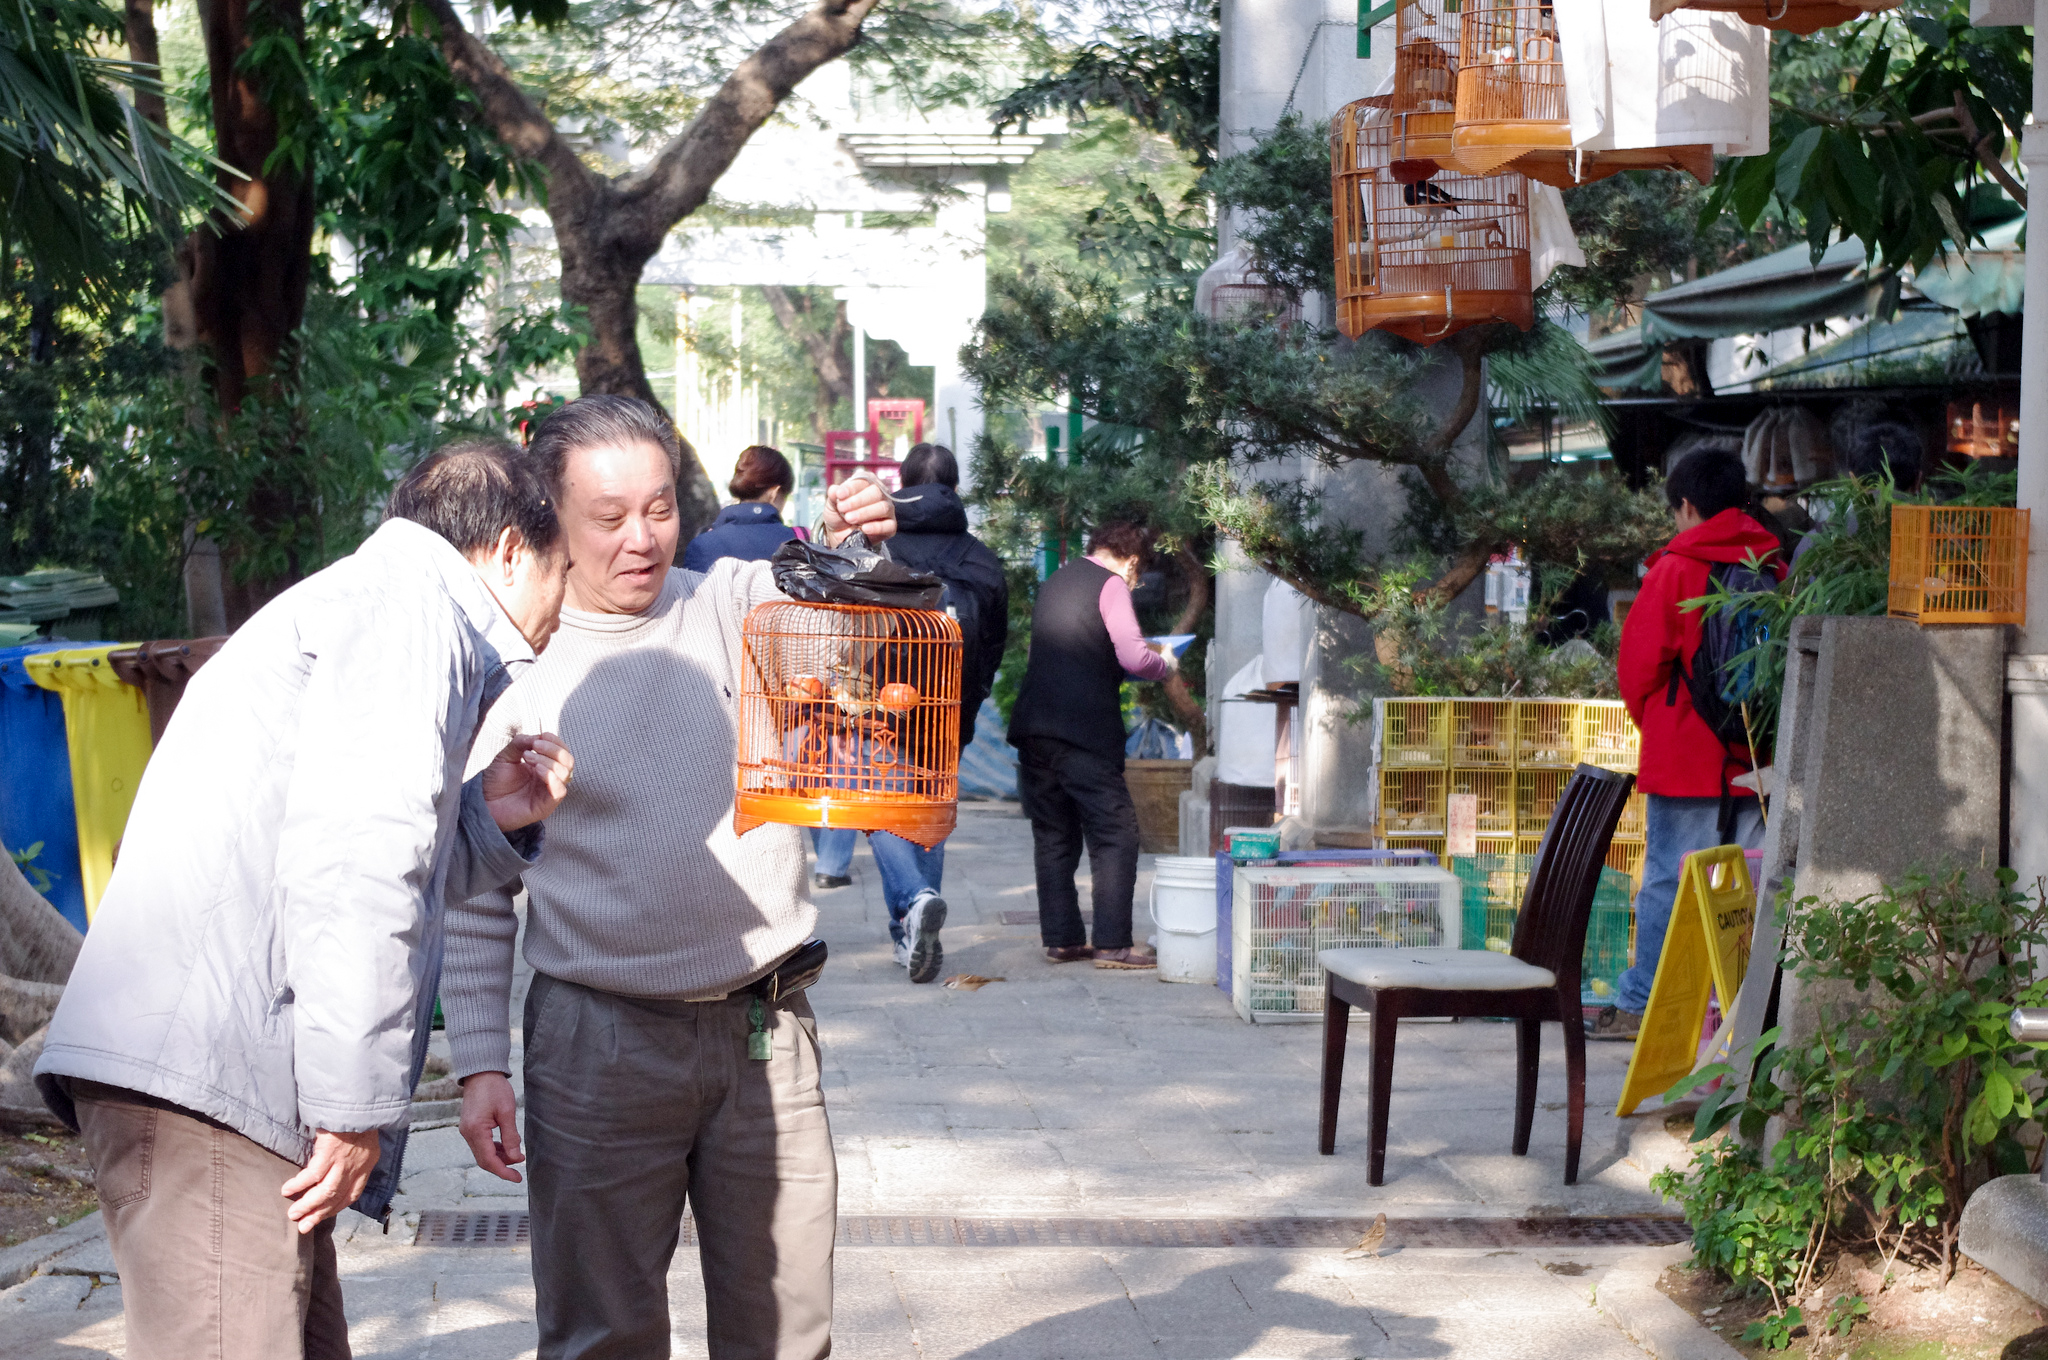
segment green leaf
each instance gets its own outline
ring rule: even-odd
[[[1776,158],[1773,186],[1779,198],[1789,204],[1799,200],[1804,183],[1807,165],[1822,139],[1825,129],[1815,125],[1798,134]]]

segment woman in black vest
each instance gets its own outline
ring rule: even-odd
[[[1019,749],[1019,788],[1024,813],[1032,824],[1041,934],[1048,960],[1056,964],[1093,957],[1097,968],[1142,969],[1157,966],[1153,952],[1133,944],[1132,904],[1140,845],[1137,813],[1124,780],[1125,739],[1119,689],[1124,679],[1161,680],[1174,668],[1167,656],[1147,646],[1137,624],[1130,590],[1149,548],[1149,534],[1138,524],[1113,520],[1094,529],[1087,556],[1068,562],[1038,587],[1027,670],[1008,730],[1008,741]],[[1085,841],[1093,880],[1094,944],[1089,946],[1074,879]]]

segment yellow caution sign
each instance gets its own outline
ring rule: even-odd
[[[1748,960],[1755,913],[1755,895],[1742,846],[1726,845],[1693,853],[1685,859],[1678,893],[1616,1114],[1628,1116],[1646,1099],[1657,1096],[1694,1069],[1711,988],[1725,1009],[1720,1034],[1731,1034],[1732,1004],[1740,989]]]

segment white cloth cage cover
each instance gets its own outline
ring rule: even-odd
[[[1769,149],[1769,32],[1731,14],[1687,9],[1651,21],[1642,0],[1556,0],[1555,10],[1573,145],[1584,150],[1622,150],[1707,144],[1726,156],[1760,154]]]

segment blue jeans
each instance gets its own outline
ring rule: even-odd
[[[1721,844],[1719,832],[1720,799],[1653,795],[1647,796],[1647,822],[1643,880],[1635,901],[1635,963],[1618,978],[1615,1004],[1622,1010],[1641,1015],[1645,1011],[1675,904],[1685,856]],[[1759,804],[1751,797],[1736,802],[1735,842],[1749,849],[1761,844],[1762,824]]]
[[[853,830],[813,828],[810,833],[816,854],[815,873],[835,877],[848,876],[859,833]]]
[[[904,921],[914,899],[926,889],[936,892],[941,888],[944,862],[944,841],[929,850],[891,833],[878,831],[869,834],[869,845],[880,874],[888,913],[892,940],[900,944],[905,940]]]

